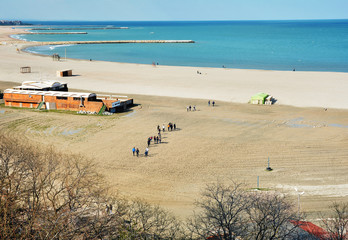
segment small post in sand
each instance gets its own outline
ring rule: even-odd
[[[273,170],[270,166],[270,160],[268,156],[268,167],[265,169],[268,171],[272,171]]]

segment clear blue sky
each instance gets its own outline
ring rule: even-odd
[[[13,20],[76,20],[99,21],[134,21],[138,20],[142,21],[161,20],[159,21],[172,20],[274,20],[297,19],[348,19],[348,0],[0,0],[0,19]]]

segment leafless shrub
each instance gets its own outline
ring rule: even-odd
[[[244,236],[247,228],[245,214],[247,209],[250,205],[250,202],[246,196],[246,194],[242,189],[240,184],[235,184],[228,186],[219,183],[208,185],[202,195],[202,199],[196,203],[196,204],[200,211],[194,213],[194,216],[189,221],[188,227],[192,232],[194,237],[202,238],[206,239],[206,238],[214,236],[214,239],[237,239],[241,236]]]
[[[344,240],[348,239],[348,203],[346,202],[335,202],[330,206],[331,212],[331,213],[328,219],[323,217],[322,218],[322,224],[323,228],[325,228],[328,233],[327,239],[332,240]]]
[[[290,224],[290,221],[295,221],[299,219],[299,217],[294,208],[293,204],[283,195],[275,193],[259,192],[255,192],[248,195],[251,201],[251,205],[247,210],[247,214],[250,223],[248,231],[248,239],[263,240],[281,239],[285,239],[289,238],[294,239],[296,235],[296,231],[298,226],[295,224]]]
[[[219,183],[208,186],[202,194],[201,200],[197,202],[198,212],[195,212],[193,217],[189,220],[188,227],[192,233],[192,238],[205,239],[253,239],[257,240],[270,239],[298,239],[296,224],[291,224],[290,220],[298,220],[299,217],[290,201],[284,196],[279,194],[267,192],[251,192],[242,188],[242,185],[234,183],[228,186]]]
[[[156,206],[152,206],[140,201],[131,202],[119,197],[113,197],[108,192],[108,187],[104,180],[96,171],[92,163],[81,156],[77,155],[58,153],[52,149],[40,150],[32,146],[25,141],[7,137],[0,133],[0,239],[176,239],[181,231],[180,225],[172,215]]]
[[[133,232],[140,234],[142,238],[149,239],[178,239],[183,238],[183,230],[180,223],[177,220],[170,212],[164,210],[158,206],[151,205],[141,200],[138,199],[130,203],[129,208],[128,217],[129,221],[129,225]]]

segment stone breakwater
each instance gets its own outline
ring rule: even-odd
[[[110,40],[106,41],[67,41],[47,42],[36,42],[35,45],[66,45],[85,44],[117,44],[136,43],[195,43],[195,41],[191,40]]]
[[[99,27],[89,28],[85,27],[87,28],[33,28],[29,30],[92,30],[109,29],[130,29],[127,27]]]
[[[25,35],[56,35],[71,34],[89,34],[86,32],[47,32],[43,33],[33,32],[27,32],[29,33],[25,33]]]

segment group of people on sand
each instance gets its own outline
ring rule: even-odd
[[[215,101],[212,101],[211,103],[210,99],[208,102],[208,106],[210,106],[212,104],[213,108],[215,105]]]
[[[188,107],[187,105],[187,112],[192,111],[196,111],[196,107],[194,104],[193,106],[189,105]]]
[[[154,144],[158,144],[162,143],[161,131],[165,132],[166,127],[165,126],[163,123],[162,128],[158,125],[157,126],[158,135],[148,137],[147,142],[147,146],[144,153],[144,156],[147,157],[149,153],[149,148],[153,140]],[[172,131],[177,129],[175,122],[174,124],[170,122],[169,122],[167,126],[168,131]],[[133,156],[135,156],[139,157],[139,148],[133,147],[132,150]]]
[[[132,151],[134,157],[136,153],[137,158],[138,156],[139,158],[139,149],[134,147],[133,146]]]
[[[149,147],[151,143],[152,139],[153,140],[155,144],[161,143],[161,136],[159,133],[158,136],[153,136],[152,138],[152,136],[148,138],[147,142],[147,146]]]
[[[167,126],[168,131],[171,131],[176,130],[176,126],[175,122],[174,124],[170,122],[169,122]]]
[[[139,148],[137,148],[133,147],[132,149],[132,153],[134,157],[135,156],[139,157],[139,151],[140,153]],[[147,157],[148,155],[149,150],[148,147],[146,147],[144,155]]]
[[[174,124],[170,122],[167,124],[167,130],[170,131],[176,130],[176,126],[175,122]],[[162,127],[162,129],[158,124],[157,129],[159,137],[161,136],[161,131],[165,132],[165,124],[163,124]]]

